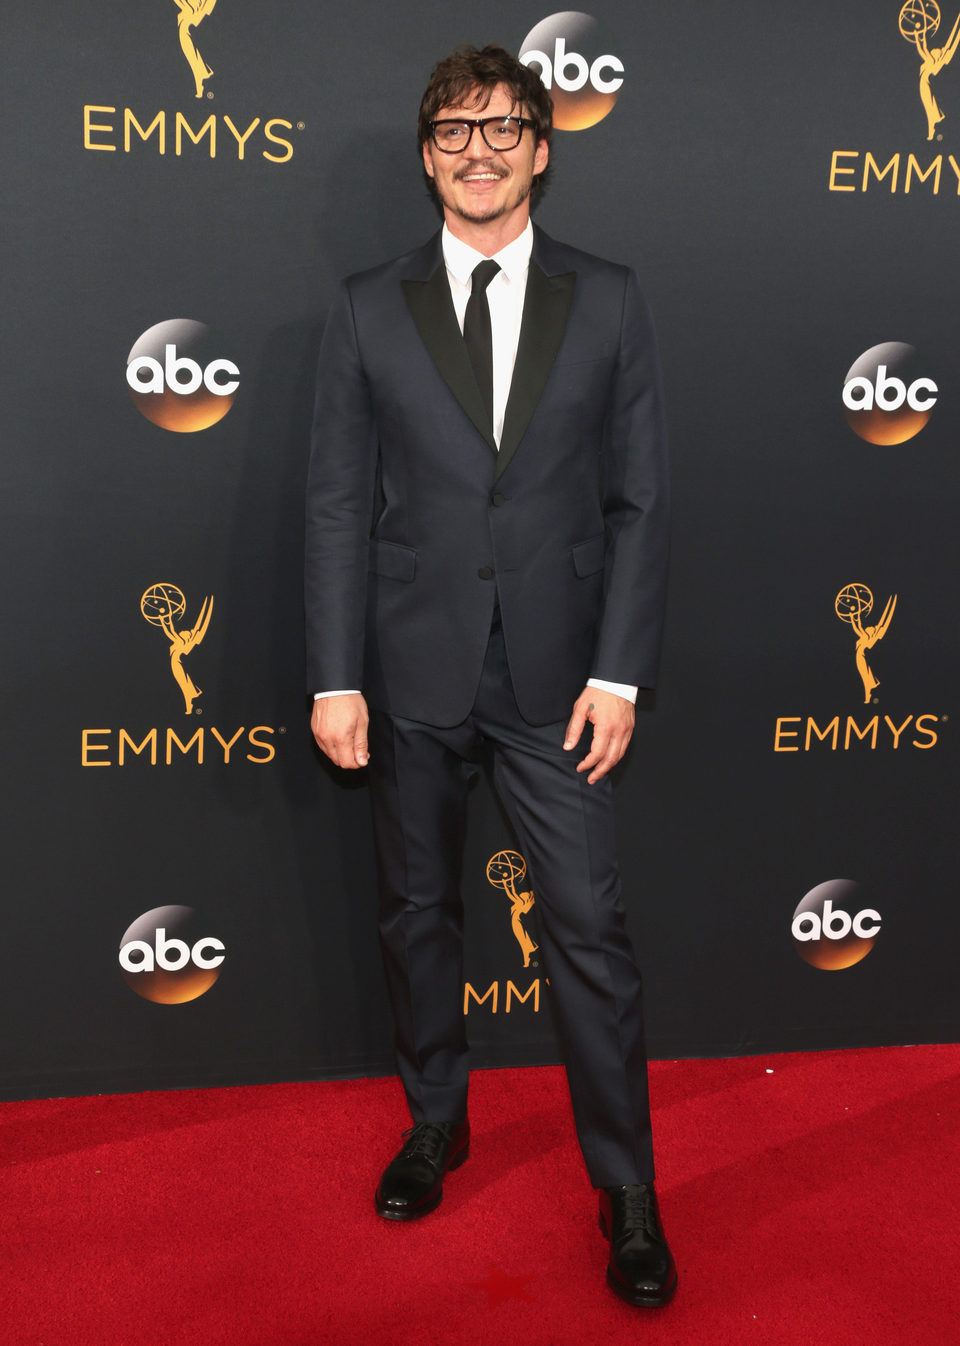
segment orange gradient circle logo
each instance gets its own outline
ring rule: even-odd
[[[881,926],[881,915],[873,908],[861,906],[858,884],[852,880],[838,879],[820,884],[808,892],[795,909],[791,929],[796,951],[805,962],[823,970],[843,970],[861,961],[872,949]]]
[[[553,126],[558,130],[577,131],[593,126],[607,116],[616,102],[623,83],[624,63],[614,54],[616,42],[610,30],[588,14],[575,11],[555,13],[539,23],[527,34],[518,57],[523,64],[537,69],[543,83],[552,95],[554,106]]]
[[[127,358],[126,381],[134,405],[148,420],[165,429],[182,433],[202,430],[219,422],[232,407],[239,385],[239,369],[233,361],[224,357],[222,341],[204,324],[188,319],[173,319],[155,325],[143,333],[133,345]]]
[[[198,998],[211,988],[218,978],[225,956],[225,945],[210,935],[192,908],[172,905],[149,910],[133,922],[124,934],[119,951],[120,968],[128,986],[143,998],[159,1004],[182,1004]]]
[[[846,418],[852,429],[863,439],[875,445],[896,445],[913,438],[927,424],[938,397],[938,385],[926,375],[916,349],[904,343],[886,342],[868,349],[852,365],[846,375],[842,394]]]

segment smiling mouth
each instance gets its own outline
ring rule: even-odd
[[[467,182],[486,182],[499,181],[507,175],[503,173],[493,170],[475,170],[460,173],[457,177],[456,181]]]

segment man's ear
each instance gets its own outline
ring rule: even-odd
[[[434,173],[432,157],[432,150],[428,141],[423,141],[422,148],[423,162],[425,171],[430,178],[434,178]]]
[[[549,158],[549,143],[545,140],[541,140],[537,143],[535,154],[533,169],[534,176],[538,175],[544,172],[547,166]]]

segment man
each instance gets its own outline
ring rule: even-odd
[[[321,749],[343,769],[369,766],[381,893],[381,937],[396,1026],[398,1065],[414,1124],[376,1189],[376,1207],[385,1219],[416,1219],[439,1205],[445,1174],[467,1159],[469,1143],[459,883],[467,787],[483,748],[493,752],[495,782],[516,830],[537,896],[542,956],[552,989],[578,1134],[611,1248],[608,1281],[630,1303],[664,1304],[676,1287],[676,1270],[660,1225],[654,1187],[639,973],[626,932],[613,837],[610,771],[632,737],[637,686],[652,686],[656,666],[666,565],[665,449],[654,334],[634,273],[555,242],[529,223],[530,198],[549,162],[552,103],[538,76],[499,47],[460,50],[435,67],[421,105],[418,130],[423,163],[443,210],[444,229],[422,248],[343,283],[330,314],[321,351],[307,510],[306,602],[314,735]]]

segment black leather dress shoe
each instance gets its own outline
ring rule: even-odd
[[[442,1185],[445,1174],[465,1162],[469,1155],[470,1123],[466,1119],[462,1122],[418,1123],[404,1133],[405,1143],[384,1172],[375,1196],[376,1209],[381,1216],[394,1220],[411,1220],[428,1214],[440,1204],[443,1194]]]
[[[634,1305],[658,1307],[668,1302],[677,1288],[677,1272],[673,1258],[663,1233],[654,1189],[652,1183],[602,1189],[600,1193],[600,1229],[612,1244],[607,1273],[607,1282],[621,1298]]]

